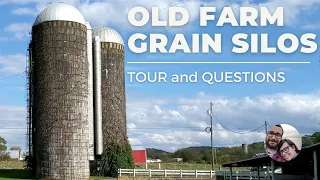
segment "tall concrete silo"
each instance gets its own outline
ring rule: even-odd
[[[33,147],[33,152],[36,164],[36,173],[39,178],[89,180],[89,161],[88,152],[89,148],[88,117],[88,85],[89,65],[87,57],[87,29],[85,19],[77,9],[70,5],[63,3],[53,3],[44,8],[37,17],[32,28],[31,55],[30,63],[32,64],[33,101],[32,114],[32,124],[34,142]]]
[[[126,118],[126,101],[125,88],[124,65],[124,43],[121,37],[118,32],[111,28],[107,27],[98,27],[93,29],[93,37],[99,37],[101,44],[101,83],[102,117],[103,145],[105,150],[108,144],[115,143],[123,147],[127,145]],[[96,69],[94,66],[94,72]]]

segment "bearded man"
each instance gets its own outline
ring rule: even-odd
[[[278,124],[271,128],[270,131],[267,132],[265,140],[265,149],[268,155],[274,160],[280,162],[285,162],[285,161],[281,155],[278,151],[278,146],[282,138],[283,134],[283,129],[280,124]]]

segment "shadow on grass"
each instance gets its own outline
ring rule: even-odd
[[[15,179],[23,179],[28,180],[26,179],[30,180],[35,179],[32,175],[30,171],[19,169],[0,169],[0,180]]]

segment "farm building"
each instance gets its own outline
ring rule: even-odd
[[[147,154],[146,149],[140,146],[132,146],[132,152],[135,164],[136,163],[146,163],[147,161]]]

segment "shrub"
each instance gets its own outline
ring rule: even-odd
[[[122,148],[117,144],[111,144],[106,148],[104,153],[102,154],[101,163],[101,175],[107,177],[117,177],[118,175],[118,169],[133,169],[134,167],[134,162],[132,154],[132,150],[130,144],[126,143],[128,144],[124,147],[126,148]]]

